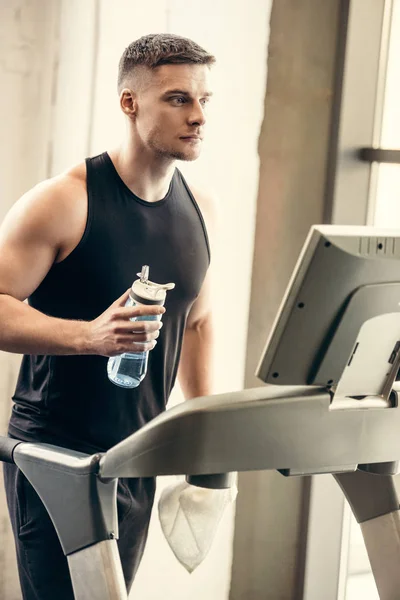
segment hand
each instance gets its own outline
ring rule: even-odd
[[[159,336],[162,325],[160,320],[129,321],[134,317],[145,316],[156,316],[161,320],[161,315],[165,312],[165,308],[158,305],[142,305],[134,307],[125,307],[130,289],[128,290],[97,318],[87,324],[88,328],[87,333],[89,353],[109,357],[115,356],[127,352],[139,353],[152,350],[156,344],[156,340]]]

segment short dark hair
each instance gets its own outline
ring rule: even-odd
[[[118,79],[118,89],[120,91],[127,76],[131,75],[135,68],[140,65],[152,69],[165,64],[200,64],[210,66],[215,63],[215,57],[209,53],[196,43],[187,38],[172,34],[149,34],[138,39],[132,42],[124,51],[119,62]]]

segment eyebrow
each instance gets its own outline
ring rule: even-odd
[[[177,94],[182,95],[188,97],[189,97],[192,95],[188,92],[183,90],[177,89],[172,89],[174,90],[169,90],[165,92],[164,92],[163,96],[169,96],[167,95]],[[202,97],[210,97],[214,94],[211,92],[204,92],[206,93],[202,94]]]

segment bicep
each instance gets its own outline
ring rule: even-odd
[[[56,240],[56,236],[51,224],[51,214],[46,214],[47,208],[47,199],[28,194],[28,196],[18,200],[6,216],[0,228],[0,294],[8,294],[22,301],[26,299],[37,287],[48,272],[54,261],[58,250]]]
[[[217,242],[220,225],[220,214],[218,198],[213,194],[206,194],[191,186],[192,191],[201,210],[207,229],[211,253],[211,262],[202,285],[200,292],[189,313],[188,322],[189,327],[201,322],[211,317],[213,310],[213,297],[215,293],[215,267],[219,262],[219,258],[220,250]]]
[[[212,297],[211,274],[210,267],[209,267],[198,296],[192,306],[187,319],[187,327],[192,327],[209,318],[212,313]]]

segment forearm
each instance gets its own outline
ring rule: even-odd
[[[178,377],[185,399],[213,394],[213,327],[211,318],[196,326],[194,326],[185,330],[182,350],[178,373]]]
[[[86,335],[87,322],[81,321],[75,321],[50,317],[33,308],[27,304],[3,293],[0,297],[0,350],[23,354],[49,354],[56,355],[85,354],[89,353]]]

